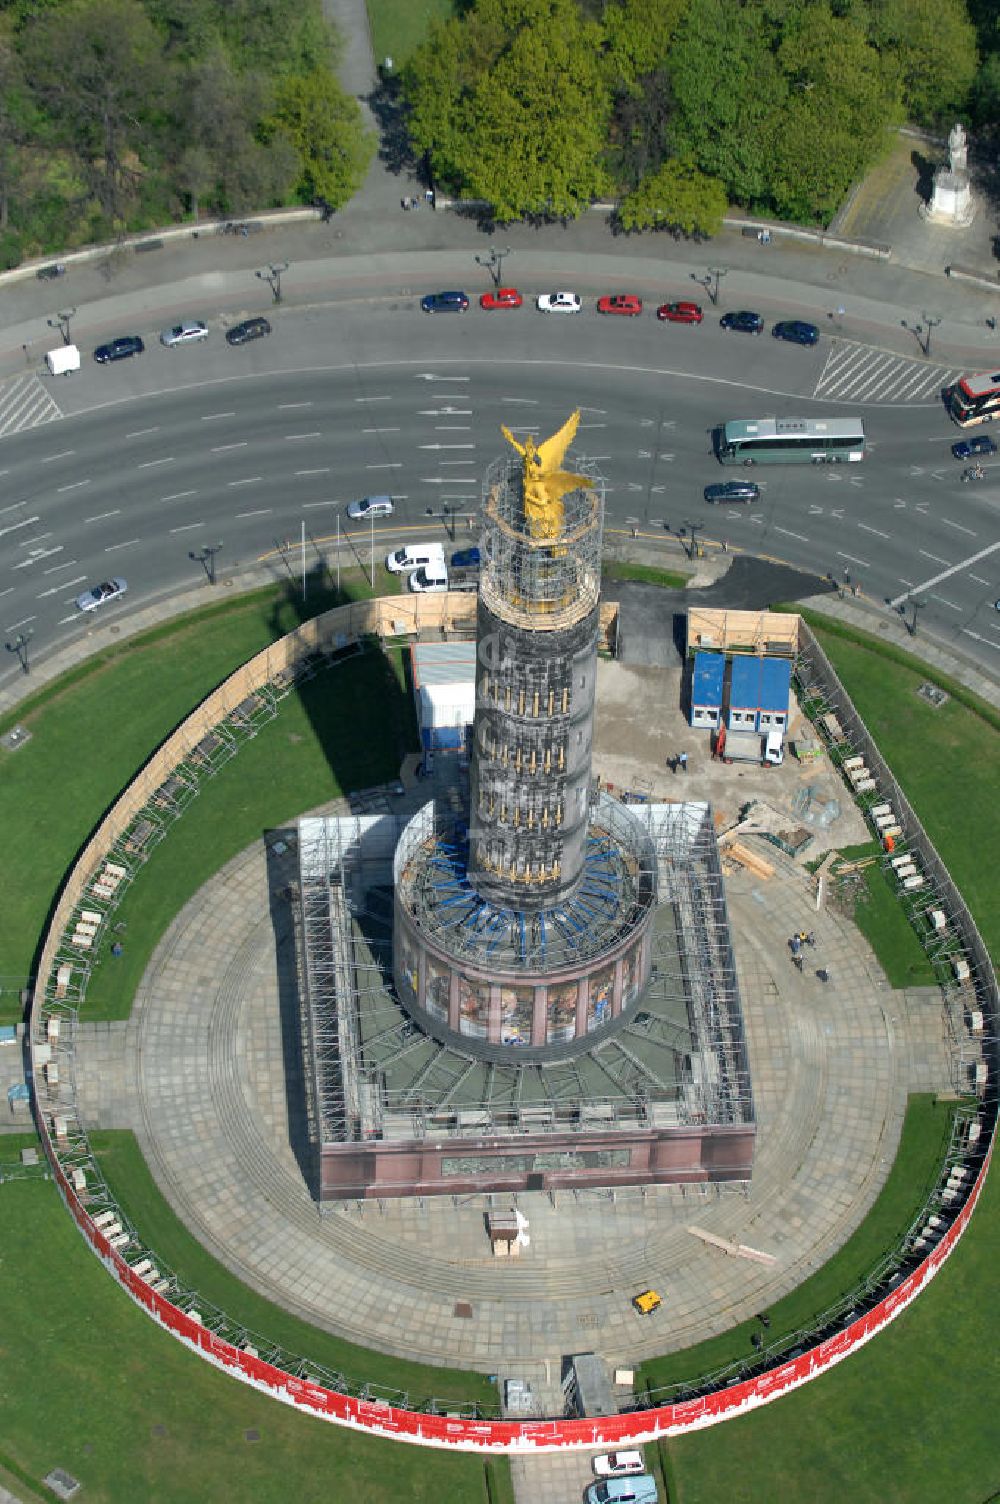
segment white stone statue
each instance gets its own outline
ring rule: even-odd
[[[949,135],[948,142],[950,166],[952,173],[967,172],[967,135],[961,123],[957,122],[953,127]]]
[[[948,138],[949,162],[938,167],[934,172],[931,202],[919,205],[921,215],[929,222],[952,228],[965,228],[972,223],[977,207],[973,199],[967,163],[968,149],[966,131],[958,121],[953,127]]]

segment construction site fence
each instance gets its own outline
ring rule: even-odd
[[[640,1444],[704,1427],[750,1411],[815,1378],[867,1343],[923,1290],[953,1250],[967,1226],[983,1187],[992,1155],[992,1130],[968,1195],[941,1241],[905,1276],[894,1276],[894,1287],[849,1325],[803,1352],[749,1378],[692,1398],[602,1417],[489,1420],[409,1409],[334,1389],[264,1360],[250,1343],[242,1345],[209,1328],[192,1293],[160,1294],[130,1264],[96,1223],[85,1191],[78,1190],[60,1155],[52,1106],[40,1101],[37,1052],[44,1040],[46,1005],[54,977],[60,939],[97,868],[156,789],[195,752],[198,743],[261,687],[296,668],[308,654],[334,652],[364,636],[395,637],[401,623],[412,622],[412,630],[448,630],[475,610],[464,601],[442,596],[427,601],[391,600],[339,608],[299,628],[252,659],[215,690],[153,756],[99,826],[66,880],[45,939],[30,1015],[30,1048],[37,1129],[64,1201],[88,1245],[138,1306],[180,1341],[215,1366],[285,1403],[342,1426],[422,1445],[486,1453],[531,1453]],[[996,979],[972,918],[816,641],[807,633],[805,644],[844,725],[849,725],[920,837],[922,857],[952,901],[953,913],[963,929],[984,1002],[988,998],[996,1020]],[[989,1061],[995,1106],[996,1060]],[[73,1138],[78,1144],[82,1130],[73,1123]]]

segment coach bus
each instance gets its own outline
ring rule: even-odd
[[[806,419],[766,419],[728,421],[715,432],[716,454],[722,464],[748,464],[776,462],[828,463],[845,461],[858,462],[864,458],[865,436],[862,420],[850,418]]]
[[[951,416],[961,427],[970,426],[1000,417],[1000,373],[983,373],[962,378],[946,392],[946,403]]]

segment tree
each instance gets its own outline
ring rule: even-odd
[[[265,129],[267,136],[275,131],[284,135],[296,151],[301,166],[297,192],[307,203],[321,197],[333,207],[340,207],[360,186],[374,150],[374,141],[364,129],[360,110],[356,101],[345,94],[329,71],[317,69],[305,74],[292,74],[281,80],[277,87],[274,111]]]
[[[221,49],[186,73],[179,127],[179,140],[198,143],[212,164],[213,180],[209,182],[206,160],[187,158],[187,167],[201,165],[198,186],[217,210],[235,213],[283,201],[300,173],[297,151],[284,135],[277,134],[270,140],[259,140],[258,123],[268,116],[273,106],[273,92],[269,80],[255,73],[238,75]],[[185,186],[190,193],[193,185],[189,179]]]
[[[978,65],[975,30],[969,18],[964,0],[875,0],[872,33],[875,47],[893,59],[901,72],[904,104],[911,118],[924,125],[940,124],[957,115],[967,112]]]
[[[604,12],[603,20],[606,53],[612,73],[612,80],[629,89],[639,89],[643,78],[660,70],[667,61],[673,37],[689,0],[609,0]]]
[[[672,142],[676,155],[694,160],[703,172],[724,182],[731,198],[748,206],[767,203],[770,195],[771,143],[775,122],[785,107],[788,90],[773,53],[774,27],[763,0],[745,0],[735,16],[732,0],[701,0],[689,7],[680,22],[670,56],[671,81],[677,111],[672,126]]]
[[[24,64],[36,92],[61,130],[62,140],[76,152],[87,167],[102,210],[111,220],[123,217],[134,198],[142,172],[141,149],[147,134],[144,122],[148,121],[163,93],[157,35],[137,0],[71,0],[56,11],[47,11],[26,29],[23,46]]]
[[[710,237],[720,230],[727,207],[727,194],[721,182],[702,173],[690,159],[670,159],[662,164],[659,170],[643,179],[635,191],[622,200],[618,210],[618,221],[627,231],[664,228],[690,236]]]

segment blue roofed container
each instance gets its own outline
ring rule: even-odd
[[[773,729],[787,731],[789,717],[791,662],[786,659],[766,657],[760,660],[760,686],[757,729],[763,732]]]
[[[760,677],[760,659],[755,656],[734,656],[731,661],[727,719],[726,723],[729,730],[756,730],[759,705]]]
[[[698,651],[695,655],[692,678],[690,720],[691,727],[701,727],[715,730],[720,726],[725,666],[725,657],[721,654]]]

